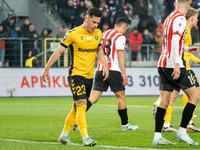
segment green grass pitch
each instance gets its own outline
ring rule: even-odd
[[[71,97],[48,97],[26,98],[0,98],[0,150],[42,150],[50,150],[65,149],[70,150],[79,149],[77,150],[94,149],[100,150],[107,149],[179,149],[183,150],[188,149],[200,149],[200,146],[189,146],[183,143],[179,143],[174,140],[175,133],[162,133],[163,137],[168,139],[177,143],[177,146],[153,146],[152,142],[154,134],[154,119],[151,112],[153,103],[157,100],[157,96],[129,96],[126,101],[128,110],[129,122],[134,125],[138,125],[139,129],[135,131],[123,131],[120,129],[121,125],[117,110],[117,99],[114,97],[101,97],[99,101],[91,107],[89,111],[86,114],[88,130],[89,136],[93,135],[93,139],[97,140],[98,142],[97,146],[93,147],[86,147],[82,146],[82,139],[79,131],[70,131],[69,137],[75,145],[70,146],[57,144],[57,140],[62,130],[66,116],[71,109],[72,99]],[[174,106],[175,107],[172,114],[172,120],[171,125],[178,129],[181,120],[182,110],[182,96],[179,97]],[[188,131],[190,137],[200,143],[200,133]],[[194,119],[194,123],[200,128],[200,110],[198,107],[196,111],[197,118]]]

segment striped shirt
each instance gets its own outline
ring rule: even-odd
[[[184,68],[185,66],[183,65],[182,56],[184,48],[184,40],[186,25],[186,20],[184,16],[178,11],[174,11],[165,19],[163,27],[163,39],[162,50],[160,58],[159,58],[157,67],[172,68],[174,68],[175,64],[178,63],[179,63],[180,68]],[[175,40],[174,35],[176,35],[180,36],[180,38],[179,43],[172,42]]]
[[[118,59],[117,55],[117,51],[124,51],[125,43],[125,36],[120,33],[119,32],[115,30],[109,29],[104,32],[102,36],[102,42],[101,42],[104,53],[107,60],[109,70],[112,70],[121,72],[120,68],[119,67]],[[103,66],[99,61],[98,64],[97,71],[101,71],[103,70]]]

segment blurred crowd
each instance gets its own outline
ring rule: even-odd
[[[157,61],[160,55],[161,50],[162,38],[162,27],[164,20],[174,9],[174,4],[175,0],[67,0],[48,0],[48,2],[52,4],[53,9],[57,10],[60,17],[66,22],[64,23],[70,24],[70,27],[78,26],[82,24],[84,20],[86,10],[91,7],[96,7],[100,9],[103,14],[99,27],[101,30],[103,32],[109,28],[113,28],[116,20],[120,17],[125,17],[129,22],[129,28],[126,33],[127,43],[131,50],[131,61],[138,61],[138,51],[142,52],[141,53],[142,61],[149,61],[151,58],[146,56],[152,51],[154,54],[154,60]],[[198,30],[200,26],[200,22],[196,27],[191,30],[193,44],[199,41],[199,34]],[[195,8],[200,8],[200,2],[198,5],[198,0],[190,0],[191,6]],[[146,46],[152,44],[156,46]],[[143,44],[143,46],[139,45]]]
[[[125,17],[129,22],[129,27],[125,35],[127,39],[127,49],[131,49],[131,61],[138,61],[138,51],[141,51],[142,61],[149,61],[150,58],[146,56],[152,51],[154,55],[154,60],[157,61],[160,55],[161,50],[162,38],[162,25],[164,20],[174,9],[174,0],[40,0],[40,3],[46,2],[50,4],[53,9],[57,12],[60,17],[68,26],[68,27],[61,25],[58,30],[57,38],[63,38],[66,31],[83,23],[87,9],[91,7],[96,7],[101,10],[103,15],[99,27],[103,33],[106,29],[113,28],[113,27],[117,18],[121,17]],[[16,20],[15,16],[11,13],[9,13],[7,18],[0,25],[0,38],[4,37],[10,37],[14,38],[21,37],[29,38],[31,39],[23,42],[24,49],[28,48],[28,50],[23,52],[24,60],[29,59],[29,51],[36,51],[31,54],[37,54],[35,43],[36,39],[41,38],[43,39],[52,37],[52,30],[50,29],[44,28],[40,34],[35,30],[35,27],[28,18],[25,18],[22,26]],[[11,57],[15,60],[19,59],[20,42],[16,40],[12,40],[9,44],[6,45],[5,41],[1,39],[0,44],[0,67],[5,55]],[[191,32],[193,44],[199,41],[199,32],[200,22]],[[198,4],[198,0],[191,0],[191,6],[195,8],[200,10],[200,4]],[[9,46],[13,48],[13,50],[8,52],[10,55],[5,54],[5,47],[9,47]],[[9,66],[19,66],[19,63],[13,63]],[[145,46],[153,43],[154,46]],[[24,63],[25,66],[25,60]]]
[[[20,65],[20,50],[21,44],[19,43],[23,43],[23,66],[26,66],[26,60],[31,58],[33,57],[41,51],[43,45],[42,44],[41,39],[43,40],[46,38],[52,38],[53,33],[51,29],[45,28],[44,27],[42,31],[40,34],[36,31],[35,26],[29,19],[30,18],[25,18],[23,19],[23,23],[21,26],[20,23],[16,21],[16,16],[14,16],[12,12],[10,12],[5,20],[2,21],[0,25],[0,38],[2,38],[0,41],[0,66],[3,66],[3,61],[5,64],[4,60],[9,60],[8,65],[8,66],[19,67]],[[57,38],[63,38],[65,33],[69,30],[69,28],[64,26],[65,25],[61,25],[58,29],[57,36]],[[25,38],[23,39],[25,40],[21,41],[17,38]],[[9,37],[13,38],[11,39],[13,40],[9,40]],[[39,64],[35,65],[39,67]]]

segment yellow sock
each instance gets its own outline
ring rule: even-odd
[[[182,100],[184,109],[185,107],[186,106],[188,102],[188,98],[186,94],[184,93]],[[194,114],[196,110],[196,107],[193,113],[192,117],[190,121],[193,121],[194,118]]]
[[[188,98],[186,94],[184,93],[182,100],[183,104],[184,109],[185,107],[188,102]]]
[[[86,104],[81,104],[77,106],[77,112],[76,119],[80,132],[82,137],[87,136],[88,136],[87,129],[86,119],[85,115],[87,106]]]
[[[167,108],[166,113],[164,119],[165,119],[164,123],[170,123],[171,121],[171,116],[173,108],[173,104],[171,103],[170,103]]]
[[[66,118],[65,123],[63,130],[68,133],[69,133],[72,128],[76,122],[76,109],[73,105],[72,107],[72,110],[71,111]]]

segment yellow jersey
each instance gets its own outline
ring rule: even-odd
[[[85,77],[87,79],[92,79],[94,75],[95,60],[97,51],[99,46],[101,45],[102,35],[102,34],[101,30],[97,29],[94,30],[94,32],[90,33],[83,28],[82,25],[75,28],[74,28],[66,33],[62,41],[61,40],[61,45],[67,48],[68,47],[69,47],[70,53],[70,65],[67,76],[71,76],[78,75]]]
[[[25,64],[26,67],[31,67],[32,69],[33,65],[33,60],[36,59],[37,61],[37,58],[36,57],[33,57],[26,59]]]
[[[184,58],[186,70],[191,70],[189,62],[190,60],[194,62],[198,63],[199,59],[192,54],[188,52],[184,51],[183,60]],[[192,42],[191,33],[190,35],[191,28],[190,30],[187,26],[186,29],[186,30],[184,42],[184,46],[191,47],[192,43]]]

